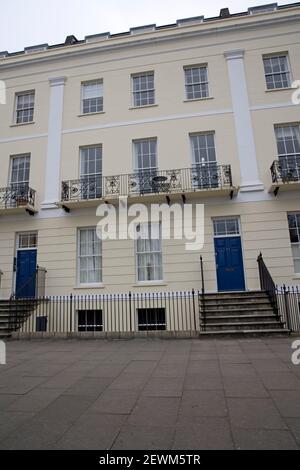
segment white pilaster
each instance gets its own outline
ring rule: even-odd
[[[48,137],[47,154],[45,180],[45,189],[44,200],[42,204],[42,209],[58,209],[56,204],[60,199],[60,171],[61,151],[62,129],[63,108],[65,77],[49,78],[50,88],[49,119],[48,130]]]
[[[240,191],[244,192],[249,191],[260,191],[264,189],[264,185],[259,178],[254,138],[249,103],[244,65],[244,50],[225,51],[224,55],[227,60],[231,93],[238,149],[240,165],[241,179],[241,184]]]

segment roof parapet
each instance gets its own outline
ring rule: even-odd
[[[37,45],[26,47],[24,49],[25,54],[26,54],[34,52],[39,52],[47,50],[49,46],[47,43],[43,44]]]
[[[276,11],[278,8],[278,3],[271,3],[269,4],[261,5],[248,8],[248,14],[252,15],[256,14],[269,12]]]
[[[156,24],[149,24],[151,25],[147,25],[130,28],[130,34],[134,35],[138,34],[142,34],[147,32],[151,32],[155,31],[156,27]]]
[[[195,17],[179,19],[176,23],[178,27],[186,26],[191,25],[196,25],[204,22],[204,16],[197,16]]]
[[[106,33],[102,33],[91,35],[85,36],[85,42],[88,43],[95,42],[103,40],[106,40],[110,38],[110,32],[104,32]]]

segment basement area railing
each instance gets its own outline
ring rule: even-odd
[[[193,290],[181,292],[128,293],[118,294],[94,295],[76,296],[78,295],[39,297],[32,299],[11,299],[9,304],[11,316],[11,329],[23,333],[45,332],[50,333],[123,333],[168,331],[173,332],[179,332],[189,335],[193,335],[200,330],[199,312],[197,308],[197,301],[199,293]]]

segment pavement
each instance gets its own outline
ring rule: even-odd
[[[59,449],[130,450],[135,449],[152,450],[257,449],[300,449],[300,365],[293,365],[291,360],[292,350],[291,346],[296,337],[253,338],[255,339],[210,339],[164,340],[138,339],[127,341],[73,340],[12,341],[7,343],[7,365],[0,367],[0,449]]]

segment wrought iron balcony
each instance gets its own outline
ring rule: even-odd
[[[275,160],[271,167],[272,183],[281,183],[300,182],[300,154],[292,157],[281,158],[280,160]]]
[[[230,165],[219,165],[215,163],[210,164],[196,165],[191,168],[167,170],[160,171],[156,170],[139,171],[129,174],[110,176],[88,177],[77,180],[62,181],[62,193],[61,197],[62,203],[66,202],[87,201],[110,198],[121,196],[133,196],[146,195],[183,193],[226,189],[230,190],[232,187],[232,178]]]
[[[274,161],[271,167],[272,185],[269,192],[273,192],[276,196],[279,190],[279,189],[284,191],[291,190],[300,189],[300,154],[294,156],[281,158]]]
[[[35,200],[35,196],[36,192],[26,184],[12,184],[10,187],[0,188],[0,210],[21,210],[23,209],[30,213],[34,213]]]

